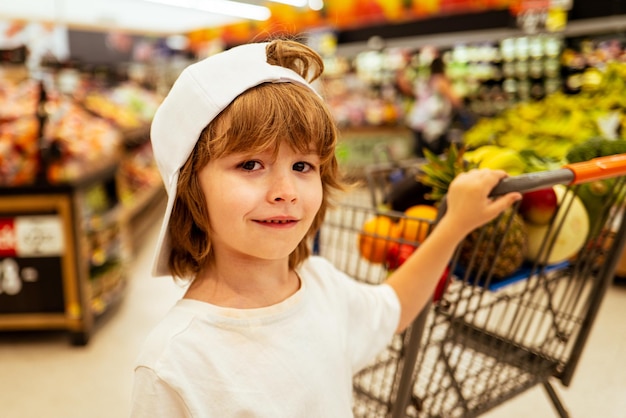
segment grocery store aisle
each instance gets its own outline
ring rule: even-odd
[[[96,331],[86,347],[72,347],[65,332],[0,334],[0,416],[10,418],[115,418],[127,416],[132,382],[132,364],[141,344],[147,333],[172,304],[179,298],[183,290],[167,278],[153,279],[148,272],[157,231],[156,226],[147,232],[143,240],[144,244],[133,261],[129,287],[124,299],[115,310],[109,312],[98,321]],[[626,286],[613,286],[608,293],[571,387],[563,390],[558,383],[554,383],[573,418],[624,418],[626,414],[626,329],[623,319],[626,315]],[[485,415],[489,418],[512,418],[533,416],[550,418],[556,416],[550,403],[542,388],[536,388],[517,397]]]

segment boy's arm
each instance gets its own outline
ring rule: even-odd
[[[436,285],[457,246],[469,232],[493,219],[517,200],[521,198],[521,194],[516,192],[508,194],[496,199],[489,198],[489,193],[502,178],[506,177],[506,173],[498,170],[474,170],[457,176],[450,186],[447,197],[447,211],[432,232],[420,246],[386,281],[395,291],[401,303],[401,313],[397,331],[400,332],[410,325],[432,296]]]

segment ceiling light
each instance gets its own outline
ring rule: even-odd
[[[269,0],[276,3],[279,3],[296,7],[303,7],[307,5],[308,1],[309,0]]]
[[[308,0],[308,4],[310,8],[311,9],[315,11],[323,10],[322,9],[324,5],[324,4],[323,0]]]
[[[217,14],[226,15],[246,19],[262,21],[269,19],[271,12],[267,7],[227,0],[143,0],[149,2],[162,4],[171,6],[196,10]]]

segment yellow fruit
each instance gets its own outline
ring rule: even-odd
[[[391,242],[399,237],[393,221],[388,217],[379,215],[368,220],[363,224],[362,229],[359,235],[358,240],[359,250],[362,257],[373,263],[381,263],[385,261],[386,254]]]
[[[525,162],[518,152],[514,150],[506,148],[504,148],[499,153],[490,153],[487,158],[482,159],[479,165],[479,168],[485,168],[497,170],[503,170],[512,175],[519,175],[525,171]]]
[[[470,151],[466,151],[463,155],[464,159],[470,162],[476,163],[480,163],[484,159],[488,158],[490,154],[491,155],[495,155],[503,150],[500,146],[494,145],[484,145],[480,147]]]
[[[405,211],[406,218],[402,218],[395,226],[398,236],[406,240],[420,243],[424,241],[430,230],[431,225],[437,217],[437,210],[435,207],[428,205],[417,205],[409,208]],[[418,218],[416,219],[408,219],[410,218]]]

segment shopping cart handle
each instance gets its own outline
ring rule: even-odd
[[[626,154],[617,154],[615,155],[600,157],[587,161],[568,164],[559,169],[529,173],[503,178],[491,191],[489,197],[495,197],[504,195],[511,192],[517,192],[524,193],[554,186],[559,184],[566,185],[572,185],[576,184],[626,175]],[[437,221],[442,217],[447,208],[446,196],[444,196],[439,206]]]
[[[571,184],[575,178],[574,172],[568,168],[562,168],[554,170],[529,173],[504,178],[498,183],[490,193],[490,197],[494,197],[504,195],[511,192],[519,192],[523,193],[553,186],[559,184]]]
[[[617,154],[595,158],[588,161],[564,165],[563,167],[571,170],[574,172],[575,178],[572,184],[577,184],[626,175],[626,154]]]
[[[568,185],[575,184],[614,177],[622,175],[626,175],[626,154],[617,154],[613,155],[595,158],[590,160],[576,163],[566,164],[562,168],[554,170],[529,173],[503,179],[492,191],[490,197],[499,196],[511,192],[527,192],[560,184]]]
[[[495,197],[504,195],[511,192],[518,192],[523,193],[550,187],[559,184],[571,184],[575,178],[574,172],[568,168],[560,168],[560,169],[522,174],[520,175],[503,178],[490,192],[489,197]],[[447,209],[447,196],[444,196],[439,205],[438,210],[437,222],[442,218]]]

